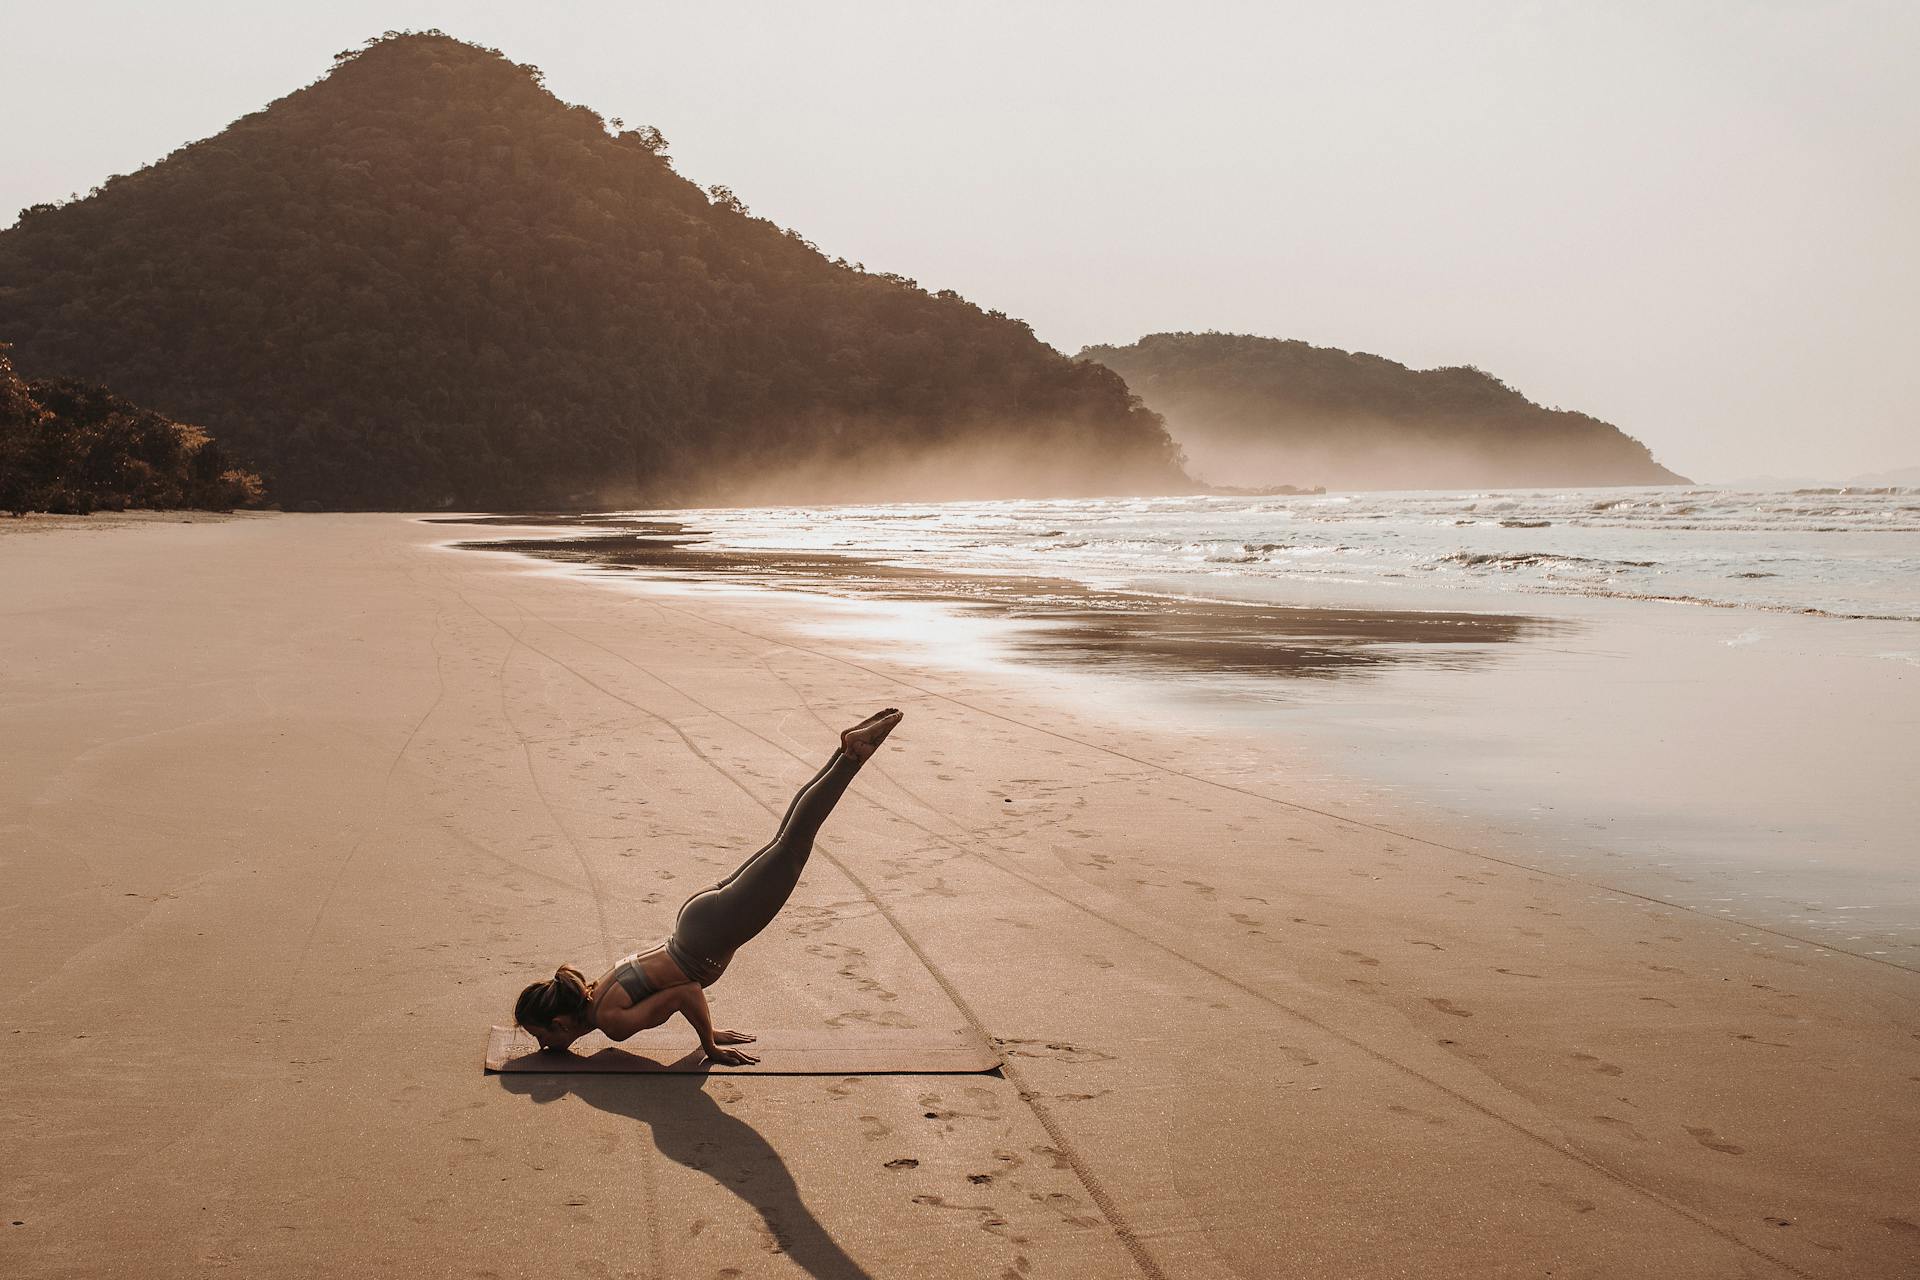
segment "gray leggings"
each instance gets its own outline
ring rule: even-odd
[[[783,907],[796,886],[820,827],[862,764],[839,750],[827,764],[796,794],[773,840],[720,882],[691,896],[680,909],[673,932],[665,944],[676,964],[701,986],[708,986],[718,980],[738,948],[763,930]]]

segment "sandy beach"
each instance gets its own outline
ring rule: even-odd
[[[1460,830],[1420,831],[1284,745],[1232,744],[1127,706],[1043,699],[1020,680],[839,651],[816,636],[822,604],[791,594],[688,595],[612,589],[517,557],[447,550],[464,532],[394,516],[279,516],[0,527],[0,1001],[0,1272],[19,1277],[261,1275],[892,1277],[1895,1276],[1920,1273],[1920,978],[1909,968],[1638,897],[1603,879],[1496,858]],[[711,992],[717,1019],[749,1030],[978,1029],[1006,1054],[1001,1076],[489,1077],[480,1052],[521,986],[568,959],[592,973],[663,934],[681,900],[757,846],[843,726],[888,703],[909,717],[834,815],[792,905]]]

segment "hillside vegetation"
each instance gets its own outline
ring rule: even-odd
[[[279,502],[377,508],[502,507],[656,501],[884,498],[1115,492],[1190,488],[1162,424],[1110,370],[1064,358],[1018,321],[824,255],[800,236],[754,216],[724,187],[703,191],[674,172],[661,136],[556,100],[536,69],[436,33],[395,35],[341,56],[324,79],[75,202],[29,208],[0,237],[0,332],[23,371],[96,379],[166,413],[206,424],[226,445],[259,464]]]
[[[170,420],[99,387],[65,379],[26,382],[19,378],[0,344],[0,510],[16,516],[30,511],[85,515],[97,510],[198,508],[225,511],[260,500],[262,487],[257,476],[232,465],[223,450],[199,427]]]
[[[1411,489],[1559,485],[1582,486],[1687,483],[1685,479],[1655,462],[1647,448],[1616,427],[1582,413],[1541,407],[1488,373],[1469,367],[1416,370],[1379,356],[1249,335],[1170,333],[1152,335],[1126,347],[1090,346],[1078,358],[1114,369],[1165,420],[1198,479],[1241,484],[1285,482],[1351,489]]]

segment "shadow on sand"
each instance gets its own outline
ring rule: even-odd
[[[757,1130],[721,1108],[705,1090],[709,1076],[654,1074],[642,1078],[507,1073],[498,1077],[506,1090],[544,1104],[571,1094],[600,1110],[647,1125],[658,1150],[669,1159],[713,1178],[720,1186],[744,1200],[757,1211],[782,1251],[817,1280],[872,1280],[868,1273],[844,1251],[806,1206],[780,1154]]]

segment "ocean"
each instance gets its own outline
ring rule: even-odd
[[[1738,492],[1699,488],[1609,488],[1370,493],[1258,497],[1170,497],[697,510],[647,513],[704,529],[715,550],[835,552],[936,570],[1070,578],[1097,587],[1266,603],[1296,600],[1302,586],[1376,587],[1379,600],[1457,590],[1489,600],[1545,594],[1673,601],[1725,608],[1920,622],[1920,488]]]
[[[1404,820],[1529,864],[1920,969],[1920,490],[1908,488],[1731,491],[1697,487],[1036,500],[648,511],[544,519],[538,536],[467,545],[574,563],[636,591],[801,591],[839,602],[807,624],[837,653],[1024,673],[1055,695],[1218,735],[1226,768],[1236,734],[1289,745],[1302,771],[1249,783],[1370,796],[1367,821]]]

